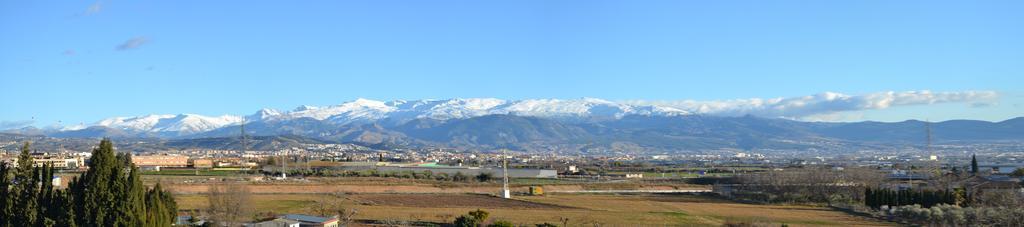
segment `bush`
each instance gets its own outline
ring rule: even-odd
[[[466,215],[462,215],[455,219],[453,225],[460,227],[477,227],[485,221],[489,215],[489,213],[482,210],[478,209],[475,211],[471,211]]]
[[[460,172],[455,172],[457,173],[452,176],[452,181],[464,182],[468,181],[468,177]]]
[[[954,205],[942,204],[928,208],[923,208],[919,205],[910,205],[895,207],[889,210],[888,214],[900,221],[921,225],[952,226],[1018,226],[1024,223],[1024,208],[1016,207],[972,207],[964,208]]]
[[[468,213],[471,216],[482,222],[482,221],[486,220],[489,215],[489,213],[485,211],[478,209],[476,211],[472,211]]]
[[[440,181],[441,180],[447,181],[450,180],[450,176],[446,173],[440,173],[434,176],[435,179]]]
[[[453,223],[454,226],[461,227],[477,227],[479,223],[479,221],[473,217],[468,215],[462,215],[458,217],[457,217]]]
[[[498,221],[497,221],[487,226],[490,227],[514,227],[515,225],[508,221],[500,220]]]
[[[491,173],[480,173],[480,174],[476,176],[476,179],[481,182],[487,182],[491,180],[493,178]]]

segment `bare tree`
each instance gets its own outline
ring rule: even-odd
[[[341,192],[335,192],[330,194],[329,194],[322,199],[316,202],[311,208],[313,213],[315,213],[321,216],[333,216],[338,218],[339,222],[339,226],[346,226],[350,223],[357,212],[357,210],[353,208],[346,208],[344,204],[345,194]]]
[[[840,170],[821,167],[810,167],[802,169],[789,169],[782,171],[769,171],[761,173],[745,174],[738,176],[741,189],[752,192],[758,192],[762,197],[756,199],[768,202],[823,202],[831,204],[833,202],[849,202],[861,200],[864,186],[876,186],[884,179],[884,175],[877,171],[869,169],[851,168]]]
[[[251,192],[247,186],[241,183],[214,183],[209,185],[207,196],[209,200],[209,206],[207,211],[214,222],[221,224],[225,224],[229,226],[236,226],[253,219],[253,210],[252,205]]]
[[[1024,207],[1024,196],[1012,189],[990,189],[986,190],[982,190],[974,197],[973,206],[996,207]]]

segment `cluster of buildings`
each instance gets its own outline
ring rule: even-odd
[[[31,154],[33,161],[32,167],[41,167],[47,165],[53,166],[55,169],[68,170],[73,170],[85,168],[89,155],[73,154],[58,154],[36,153]],[[18,165],[17,158],[18,160],[18,155],[6,155],[0,156],[0,162],[5,162],[15,167]]]
[[[140,155],[132,157],[132,162],[138,167],[143,169],[158,170],[161,168],[253,168],[258,167],[259,164],[248,159],[236,157],[212,158],[194,158],[186,156],[176,155]]]
[[[136,155],[132,157],[132,161],[137,167],[148,170],[158,170],[161,168],[253,168],[258,166],[258,164],[247,159],[236,157],[214,158],[194,158],[182,155]],[[77,171],[86,169],[90,158],[90,153],[64,153],[60,154],[42,153],[32,153],[33,167],[41,167],[47,165],[54,167],[55,169],[67,171]],[[18,155],[0,155],[0,162],[4,162],[16,167],[17,163]]]
[[[493,176],[503,176],[506,171],[499,167],[481,167],[441,165],[436,163],[413,163],[365,162],[348,162],[334,168],[342,170],[356,171],[373,169],[379,172],[426,172],[428,171],[435,174],[442,174],[453,175],[458,173],[468,176],[474,176],[482,174],[489,174]],[[512,169],[507,169],[508,176],[514,178],[557,178],[559,173],[555,170],[547,169],[526,169],[514,168]]]
[[[268,220],[248,223],[245,223],[241,226],[250,227],[339,227],[339,218],[335,216],[333,217],[324,217],[300,214],[284,214]],[[198,219],[188,215],[177,216],[175,226],[203,226],[207,224],[205,220]]]

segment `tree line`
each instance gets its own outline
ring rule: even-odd
[[[483,172],[476,175],[468,175],[461,172],[457,172],[453,174],[441,173],[435,173],[429,170],[423,171],[413,171],[409,170],[403,171],[379,171],[374,169],[364,170],[334,170],[318,169],[308,170],[299,169],[295,170],[290,170],[286,173],[290,176],[306,176],[329,177],[380,177],[397,178],[418,179],[442,181],[463,182],[470,182],[472,179],[480,182],[489,182],[498,179],[493,173]],[[281,172],[266,172],[275,176]]]
[[[37,226],[41,227],[56,226],[171,226],[177,214],[177,206],[171,194],[161,188],[160,183],[149,189],[142,184],[140,170],[132,163],[130,154],[116,153],[110,140],[103,138],[98,147],[94,149],[86,172],[80,176],[73,178],[65,189],[57,188],[51,183],[54,175],[54,168],[50,164],[34,168],[28,141],[23,146],[15,167],[5,163],[0,163],[0,226]]]
[[[912,205],[905,205],[891,208],[888,210],[879,211],[883,216],[887,215],[892,219],[901,221],[914,226],[1021,226],[1024,222],[1024,208],[1018,207],[962,207],[955,205],[941,204],[927,208],[916,204]]]
[[[878,185],[885,179],[883,174],[874,169],[864,168],[849,168],[840,171],[829,168],[817,167],[806,167],[802,168],[788,169],[784,171],[768,171],[760,173],[737,174],[731,181],[733,191],[731,196],[738,199],[758,202],[777,203],[820,203],[835,204],[858,203],[863,199],[861,196],[865,186]]]
[[[911,190],[909,189],[895,190],[884,188],[873,189],[869,187],[865,189],[864,202],[866,206],[877,209],[884,205],[891,207],[917,204],[925,208],[929,208],[941,204],[959,205],[963,203],[966,197],[966,192],[963,190]]]

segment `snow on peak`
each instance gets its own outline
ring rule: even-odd
[[[118,117],[101,120],[93,125],[137,131],[186,134],[204,132],[227,126],[240,124],[244,121],[282,121],[306,118],[329,121],[338,124],[368,123],[386,119],[399,123],[417,119],[435,119],[440,120],[461,119],[494,114],[506,114],[568,120],[598,120],[617,119],[630,115],[661,116],[674,116],[690,114],[686,111],[670,107],[649,105],[637,105],[623,104],[596,98],[564,99],[541,99],[507,100],[491,98],[460,98],[436,100],[427,99],[419,100],[395,100],[386,102],[361,98],[331,106],[300,106],[290,111],[280,111],[273,109],[262,109],[249,116],[226,115],[214,117],[191,114],[167,115],[149,115],[133,117]],[[64,130],[71,130],[85,126],[68,127]]]
[[[242,122],[242,116],[225,115],[216,117],[211,117],[194,114],[164,115],[149,115],[133,117],[118,117],[101,120],[93,125],[134,131],[151,132],[167,132],[194,133],[203,132]]]
[[[395,110],[395,107],[388,105],[384,102],[360,98],[353,101],[343,103],[339,105],[323,107],[305,106],[301,106],[292,111],[273,116],[269,119],[278,120],[286,120],[302,118],[312,118],[318,120],[330,120],[337,123],[348,123],[365,120],[374,120],[382,118],[387,113]]]
[[[417,102],[409,109],[401,110],[413,113],[409,115],[415,116],[415,118],[427,118],[443,120],[452,119],[466,118],[485,115],[492,114],[492,110],[499,106],[508,103],[504,100],[489,98],[473,98],[469,99],[459,99],[437,100],[421,101]]]
[[[266,120],[274,117],[279,116],[282,114],[280,111],[274,109],[264,108],[247,117],[247,120]]]
[[[554,99],[542,99],[524,100],[516,101],[504,110],[510,114],[528,116],[566,118],[585,118],[589,117],[596,118],[619,118],[632,113],[632,107],[624,104],[619,104],[605,100],[589,98],[566,100]]]
[[[302,118],[312,118],[318,120],[327,120],[338,124],[363,123],[386,119],[397,122],[403,122],[415,119],[435,119],[439,120],[460,119],[495,114],[511,114],[515,115],[567,119],[617,119],[631,114],[670,116],[689,114],[688,112],[668,107],[627,105],[596,98],[562,99],[531,99],[511,101],[493,98],[459,98],[436,100],[429,99],[381,101],[360,98],[342,104],[324,107],[308,106],[301,106],[290,112],[260,112],[249,119],[256,120],[288,120]]]
[[[368,106],[387,106],[385,102],[367,99],[361,98],[357,98],[356,100],[343,104],[344,105],[349,105]]]

